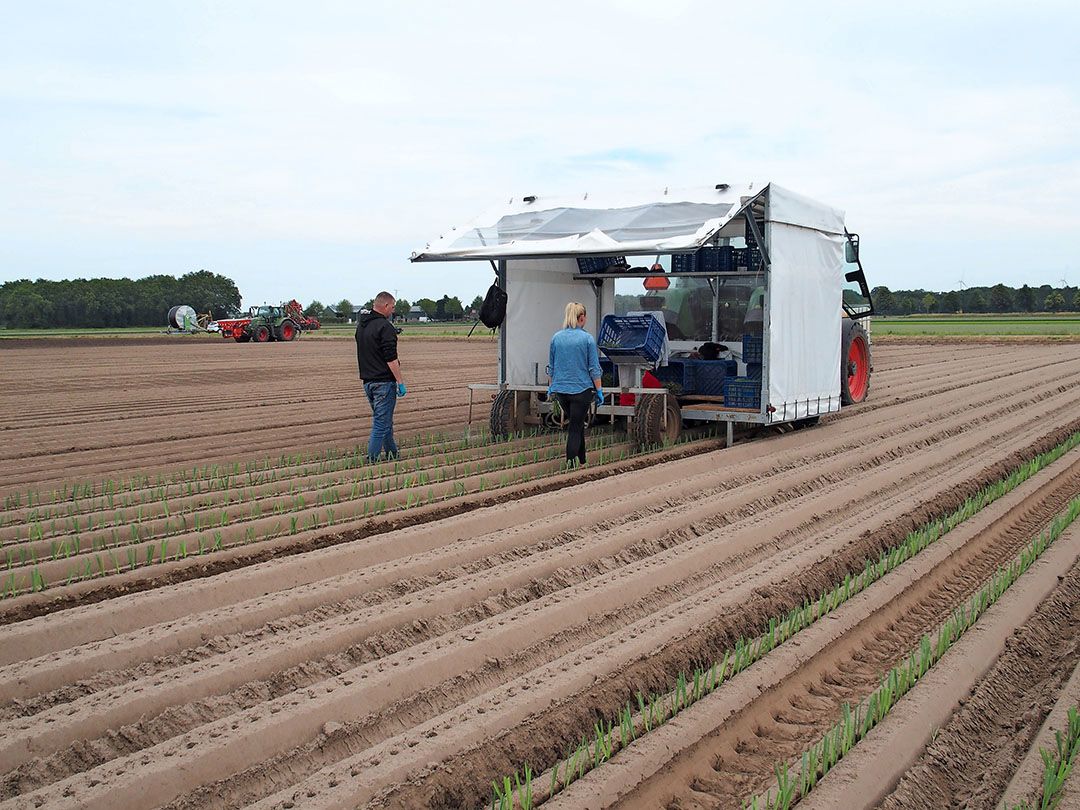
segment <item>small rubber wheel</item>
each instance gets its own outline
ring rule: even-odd
[[[869,392],[872,367],[869,340],[864,328],[856,321],[844,318],[842,329],[841,360],[840,376],[841,384],[841,405],[849,405],[863,402]]]
[[[668,445],[675,443],[681,434],[681,410],[676,399],[669,394],[655,395],[644,394],[637,397],[633,421],[631,427],[631,436],[633,443],[637,449]]]
[[[529,393],[520,391],[501,391],[496,395],[491,407],[490,418],[490,431],[493,438],[500,439],[510,438],[524,430],[526,425],[525,419],[529,411]]]

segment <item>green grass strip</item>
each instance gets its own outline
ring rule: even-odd
[[[1076,431],[1060,444],[1022,464],[1001,480],[985,487],[967,499],[956,510],[909,533],[901,542],[881,553],[877,560],[868,559],[860,572],[848,575],[831,589],[783,614],[771,618],[764,633],[750,640],[742,639],[711,665],[695,669],[690,675],[680,672],[670,690],[646,695],[638,693],[629,700],[614,719],[596,727],[591,741],[583,737],[579,746],[571,747],[552,767],[547,797],[554,795],[642,735],[665,723],[802,630],[819,620],[939,539],[954,528],[1013,490],[1080,444],[1080,431]],[[513,808],[513,801],[506,792],[495,790],[493,794],[493,808]],[[587,752],[599,750],[597,756],[586,756]]]
[[[918,647],[882,677],[880,686],[864,701],[853,708],[845,704],[840,718],[824,735],[821,740],[804,751],[798,773],[791,772],[786,761],[775,765],[777,786],[762,797],[755,796],[743,805],[752,810],[786,810],[813,790],[816,785],[846,753],[884,719],[892,708],[944,655],[1042,554],[1080,514],[1080,496],[1072,500],[1066,510],[1054,519],[1048,529],[1032,540],[1009,565],[998,569],[966,603],[962,605],[939,627],[934,641],[924,635]],[[1059,791],[1075,754],[1075,741],[1065,749],[1069,765],[1060,768],[1052,783]],[[1045,758],[1050,778],[1049,761]]]

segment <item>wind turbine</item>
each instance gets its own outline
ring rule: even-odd
[[[957,296],[958,310],[958,314],[963,314],[963,307],[964,303],[963,298],[963,293],[966,288],[964,281],[964,273],[962,272],[959,279],[956,283],[959,289],[959,292]]]

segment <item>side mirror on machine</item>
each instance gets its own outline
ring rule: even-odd
[[[848,263],[858,263],[858,241],[849,238],[845,243],[845,261]]]

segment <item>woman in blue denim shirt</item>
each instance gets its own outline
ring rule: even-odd
[[[586,460],[585,447],[585,418],[592,403],[602,404],[601,371],[596,341],[584,328],[586,321],[586,309],[581,303],[569,302],[565,310],[564,327],[553,335],[550,345],[548,371],[550,378],[548,395],[556,397],[569,423],[566,453],[568,463],[584,464]]]

